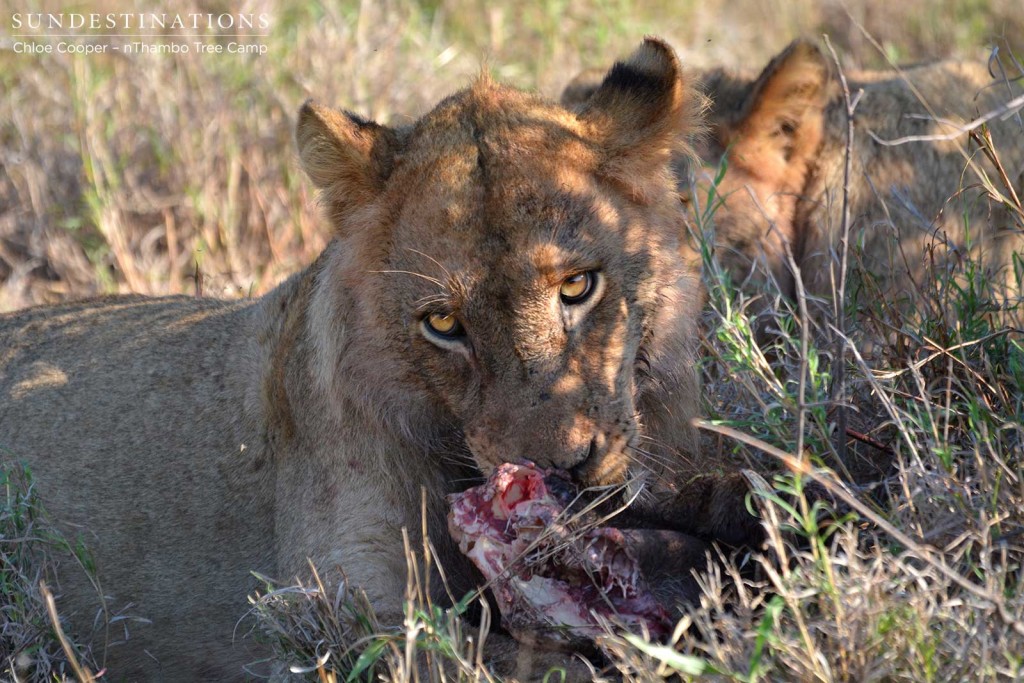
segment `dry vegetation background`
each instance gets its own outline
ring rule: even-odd
[[[10,49],[8,16],[29,3],[0,1],[0,299],[0,311],[106,292],[178,293],[238,296],[259,295],[314,258],[328,241],[310,186],[299,171],[291,137],[295,110],[309,96],[385,121],[407,121],[473,77],[484,63],[502,80],[555,97],[580,68],[603,65],[632,49],[646,32],[661,35],[675,44],[685,64],[760,67],[793,37],[829,35],[846,68],[922,61],[952,55],[986,58],[992,47],[1024,56],[1024,12],[1018,0],[907,0],[899,2],[545,0],[521,5],[480,0],[394,0],[333,4],[252,2],[162,3],[161,10],[184,12],[266,12],[273,16],[267,55],[102,56],[16,55]],[[859,478],[862,518],[824,536],[817,531],[812,510],[766,496],[769,550],[746,559],[757,571],[740,574],[727,566],[705,577],[705,599],[681,624],[675,650],[609,636],[603,646],[619,675],[636,680],[707,675],[730,680],[1024,680],[1024,600],[1022,596],[1024,356],[1019,331],[994,328],[965,304],[961,330],[876,319],[875,356],[886,363],[869,371],[849,349],[847,386],[837,398],[829,348],[818,350],[787,310],[779,310],[779,326],[791,332],[762,353],[741,307],[709,267],[710,298],[704,366],[707,416],[790,454],[805,449],[834,465],[836,405],[862,400],[849,419],[868,440],[853,444],[852,456],[887,464]],[[330,651],[328,666],[344,671],[374,663],[397,679],[409,674],[403,639],[411,637],[470,679],[483,675],[448,612],[409,610],[415,629],[348,650],[354,632],[367,637],[372,620],[356,619],[358,599],[340,612],[330,596],[292,589],[265,600],[265,630],[298,667]],[[0,508],[0,650],[45,637],[47,623],[17,591],[32,592],[53,553],[70,553],[89,566],[81,548],[50,536],[23,481],[13,474],[0,478],[8,503]],[[763,451],[722,436],[710,452],[763,465]],[[125,3],[40,3],[37,11],[130,11]],[[41,552],[2,544],[6,538],[36,536],[51,544]],[[49,660],[40,654],[31,673],[45,680]],[[40,650],[59,664],[59,648],[51,643]]]
[[[163,3],[166,10],[205,12],[267,12],[274,18],[266,56],[17,55],[10,48],[8,16],[15,11],[128,11],[129,3],[26,3],[3,0],[0,9],[0,229],[0,311],[106,292],[195,293],[195,273],[201,272],[203,293],[233,296],[260,294],[315,256],[327,241],[308,185],[296,167],[292,138],[294,112],[310,96],[388,122],[416,116],[476,74],[484,61],[503,80],[556,97],[565,83],[583,66],[603,65],[632,49],[646,32],[670,38],[687,65],[760,65],[795,36],[829,34],[848,65],[882,65],[886,56],[907,62],[977,52],[1004,39],[1024,36],[1024,14],[1016,0],[879,2],[737,1],[686,2],[603,0],[497,3],[480,0],[389,0],[332,4],[255,2]],[[881,42],[888,54],[883,56],[865,40],[854,19]],[[153,8],[138,2],[137,12]]]

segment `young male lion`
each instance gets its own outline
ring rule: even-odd
[[[107,605],[150,621],[128,621],[93,640],[109,640],[107,664],[115,676],[131,679],[225,680],[241,677],[241,665],[260,656],[251,641],[233,638],[256,572],[285,579],[306,572],[309,557],[327,578],[342,572],[367,594],[384,623],[401,624],[406,572],[401,529],[420,529],[421,490],[425,490],[429,526],[455,596],[473,587],[477,577],[446,535],[444,495],[464,489],[503,461],[529,457],[540,466],[562,468],[584,485],[628,484],[648,511],[667,504],[669,522],[703,535],[742,540],[752,527],[734,478],[707,480],[689,476],[701,464],[691,419],[696,411],[694,278],[678,254],[683,218],[669,161],[693,127],[693,94],[670,47],[650,38],[626,61],[613,67],[586,107],[575,113],[483,77],[407,127],[390,128],[310,102],[301,108],[296,134],[302,166],[321,193],[335,238],[314,264],[259,300],[101,298],[0,317],[0,447],[31,465],[45,504],[59,522],[87,535]],[[89,633],[97,612],[95,591],[68,578],[58,602],[80,635]]]
[[[980,267],[997,298],[1020,295],[1014,257],[1024,249],[1024,225],[1019,212],[1007,211],[1001,202],[990,200],[980,180],[984,174],[1011,204],[1013,195],[1001,183],[997,170],[958,127],[1022,94],[1020,87],[998,82],[980,62],[948,60],[895,71],[849,73],[850,92],[863,91],[856,109],[849,193],[851,265],[870,289],[861,293],[862,299],[904,300],[905,310],[934,298],[935,281],[969,257]],[[795,283],[786,253],[788,246],[810,294],[830,295],[837,278],[835,255],[840,245],[847,117],[838,81],[824,56],[814,44],[798,39],[770,61],[760,74],[716,68],[702,73],[702,87],[712,102],[708,113],[709,134],[698,150],[705,167],[698,179],[696,200],[705,202],[723,158],[725,166],[713,192],[716,252],[736,282],[760,287],[767,276],[775,280],[784,294],[795,295]],[[988,122],[995,148],[1019,197],[1024,182],[1024,128],[1017,117],[1003,116]],[[573,107],[586,99],[598,83],[592,72],[583,72],[563,93],[563,103]],[[939,136],[943,138],[889,145],[884,143],[911,136]]]

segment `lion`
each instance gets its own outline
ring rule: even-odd
[[[1000,182],[999,171],[969,140],[964,125],[1020,95],[1019,87],[998,82],[981,62],[946,60],[893,71],[856,71],[848,74],[850,93],[863,91],[855,108],[849,196],[851,265],[864,289],[861,299],[885,300],[908,310],[928,303],[936,281],[945,282],[969,258],[982,269],[999,305],[1003,296],[1020,297],[1020,253],[1024,247],[1024,212],[1011,209],[1024,184],[1024,132],[1018,117],[994,117],[987,125],[1013,192]],[[829,298],[837,284],[843,213],[842,192],[846,157],[847,113],[837,76],[820,50],[811,42],[797,39],[771,60],[759,74],[717,67],[700,73],[701,89],[709,98],[708,134],[697,147],[704,167],[697,172],[696,192],[691,192],[685,163],[677,163],[684,201],[711,203],[717,255],[736,283],[753,292],[763,291],[768,279],[790,298],[797,296],[794,263],[810,296]],[[598,82],[592,70],[581,74],[566,88],[561,101],[571,108],[586,100]],[[1003,197],[989,199],[982,178]]]
[[[741,542],[759,528],[743,506],[744,489],[735,476],[699,477],[715,467],[702,461],[694,425],[699,389],[695,367],[698,282],[678,250],[684,215],[669,163],[696,125],[697,99],[669,45],[650,37],[628,59],[613,66],[587,105],[575,112],[482,77],[410,125],[392,128],[310,101],[299,112],[296,137],[301,165],[319,192],[334,238],[314,263],[259,299],[235,301],[180,297],[110,296],[0,316],[0,448],[30,465],[46,507],[65,528],[87,536],[106,603],[122,620],[98,629],[96,591],[83,580],[63,582],[58,603],[77,631],[106,646],[106,664],[116,677],[146,680],[240,679],[243,665],[265,655],[239,625],[258,574],[284,578],[306,575],[310,559],[327,579],[344,577],[367,595],[383,624],[401,625],[407,572],[402,533],[422,528],[421,504],[452,594],[458,597],[479,585],[479,576],[453,545],[445,526],[445,495],[466,489],[501,463],[520,458],[568,471],[583,486],[622,486],[641,515],[662,515],[671,525],[701,536]],[[440,604],[449,595],[436,575],[432,587]]]

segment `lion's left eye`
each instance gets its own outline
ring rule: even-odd
[[[564,304],[571,305],[577,305],[587,300],[593,293],[597,277],[595,271],[585,271],[566,278],[561,284],[559,290],[560,299]]]

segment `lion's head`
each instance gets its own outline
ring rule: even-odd
[[[411,126],[389,128],[309,102],[302,109],[296,135],[303,166],[321,194],[338,236],[322,268],[311,314],[335,317],[335,325],[319,327],[320,378],[349,407],[400,425],[412,436],[461,441],[484,474],[502,462],[523,458],[567,470],[586,485],[621,482],[638,454],[652,449],[641,442],[641,422],[677,425],[680,435],[670,447],[688,447],[696,388],[693,365],[695,281],[679,257],[678,244],[683,218],[669,161],[691,128],[695,101],[671,47],[649,38],[627,61],[614,65],[586,107],[576,113],[482,77],[471,87],[448,98]]]
[[[738,284],[750,277],[759,280],[767,273],[774,278],[784,293],[795,297],[795,286],[786,249],[798,260],[805,236],[801,234],[798,206],[823,139],[825,109],[831,94],[830,68],[816,46],[804,40],[796,40],[772,60],[756,79],[718,68],[703,74],[702,84],[713,103],[708,113],[710,134],[701,139],[697,149],[704,166],[695,174],[693,188],[682,188],[684,201],[695,188],[698,201],[712,204],[717,254]]]

